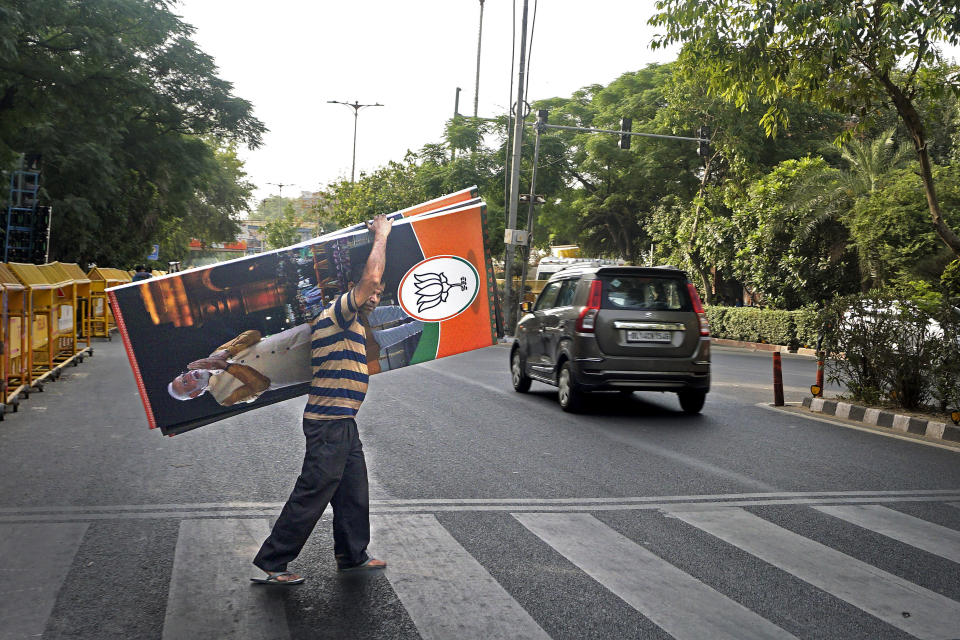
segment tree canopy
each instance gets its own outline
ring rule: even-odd
[[[768,3],[704,2],[697,0],[657,0],[660,12],[650,22],[665,29],[654,41],[654,47],[679,42],[684,44],[680,59],[681,68],[707,80],[708,92],[745,110],[753,100],[759,100],[767,109],[760,121],[771,136],[790,122],[783,101],[790,99],[805,100],[868,122],[878,111],[893,106],[914,144],[932,223],[939,237],[955,254],[960,255],[960,239],[942,215],[936,193],[928,147],[928,134],[919,103],[925,96],[960,95],[960,75],[941,72],[944,63],[936,43],[960,44],[960,3],[956,0],[909,0],[905,2],[866,2],[862,0],[783,0]]]
[[[235,153],[237,143],[257,147],[266,128],[254,115],[251,104],[233,94],[231,84],[218,77],[215,62],[190,39],[193,30],[171,11],[174,3],[166,0],[0,0],[0,170],[12,170],[20,153],[41,153],[43,197],[52,205],[51,259],[122,265],[142,261],[152,243],[159,242],[166,256],[185,250],[187,233],[206,241],[232,241],[237,231],[233,216],[245,207],[251,190]]]

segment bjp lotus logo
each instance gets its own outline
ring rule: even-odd
[[[399,303],[407,314],[422,321],[437,322],[452,318],[466,310],[476,298],[479,287],[479,274],[470,262],[456,256],[445,255],[432,257],[417,264],[408,271],[401,281],[398,292]]]

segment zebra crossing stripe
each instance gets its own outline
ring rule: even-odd
[[[960,563],[960,532],[909,515],[880,505],[822,506],[812,507],[822,512],[939,556]]]
[[[41,636],[55,604],[57,596],[88,527],[88,523],[65,523],[53,525],[19,524],[0,525],[0,635],[0,639],[8,640]]]
[[[726,508],[682,511],[666,510],[669,514],[757,557],[832,595],[836,596],[893,626],[921,639],[940,640],[955,638],[960,627],[960,603],[918,586],[882,570],[778,526],[740,508]]]
[[[513,517],[570,561],[624,601],[678,640],[747,640],[790,639],[794,636],[667,562],[604,524],[589,514],[575,513],[514,513]]]
[[[264,519],[195,519],[181,521],[175,553],[162,638],[166,640],[193,640],[197,638],[231,638],[237,640],[289,640],[282,589],[253,585],[248,577],[264,575],[250,564],[260,545],[269,533],[269,522]]]
[[[385,574],[421,636],[425,640],[520,640],[524,639],[549,640],[549,636],[509,593],[462,547],[434,516],[425,514],[395,515],[371,515],[371,528],[376,550],[389,563]]]

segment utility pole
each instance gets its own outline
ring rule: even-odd
[[[530,188],[527,200],[528,205],[527,232],[527,244],[525,252],[521,252],[524,258],[521,270],[521,279],[518,300],[525,296],[525,292],[529,264],[529,260],[535,226],[535,206],[544,202],[535,192],[540,146],[541,134],[546,131],[546,127],[548,116],[548,110],[537,110],[537,120],[534,126],[536,134],[535,141],[533,163],[531,175]],[[519,320],[519,304],[517,312],[513,319],[514,324]]]
[[[480,79],[480,71],[481,51],[482,35],[484,0],[479,0],[480,6],[479,26],[478,39],[477,56],[476,79],[475,86],[474,107],[473,114],[476,119],[478,115],[479,85]]]
[[[352,167],[351,172],[351,183],[355,182],[355,166],[356,150],[357,128],[357,123],[359,110],[369,107],[385,106],[379,103],[367,104],[360,104],[356,100],[352,103],[331,100],[327,100],[328,103],[341,104],[349,107],[353,109],[355,118],[353,141]]]
[[[461,88],[456,86],[455,105],[453,117],[455,122],[459,115],[459,104]],[[455,146],[451,143],[451,161],[454,161],[456,158],[456,150]]]
[[[509,210],[506,228],[510,232],[516,229],[519,198],[519,188],[524,117],[524,97],[525,75],[526,41],[528,9],[529,0],[524,0],[521,24],[521,39],[516,107],[513,146]],[[514,309],[514,298],[512,288],[512,271],[515,248],[514,238],[506,245],[505,260],[505,294],[504,309],[505,331],[512,336],[514,329],[514,320],[516,316]]]

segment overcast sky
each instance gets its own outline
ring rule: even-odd
[[[218,62],[221,77],[235,84],[235,94],[253,102],[256,114],[270,130],[260,150],[241,152],[258,200],[280,192],[273,183],[285,183],[284,196],[298,195],[301,190],[314,190],[350,174],[354,118],[353,109],[327,100],[385,104],[360,111],[356,155],[357,175],[403,157],[405,152],[442,139],[444,123],[453,115],[456,87],[461,87],[460,114],[473,115],[480,2],[476,0],[271,0],[181,0],[176,12],[196,28],[195,42]],[[539,0],[531,53],[530,99],[568,96],[577,89],[592,83],[607,84],[625,72],[639,69],[650,63],[674,60],[677,50],[651,52],[648,45],[654,32],[646,23],[654,11],[654,0]],[[510,74],[514,0],[485,0],[478,115],[491,117],[505,113],[510,101]],[[516,0],[518,32],[523,1]],[[532,24],[535,0],[530,0],[530,20]]]
[[[453,115],[456,87],[461,87],[460,114],[473,115],[480,1],[471,0],[180,0],[177,12],[197,29],[193,39],[218,62],[221,77],[233,83],[237,95],[253,102],[256,114],[269,129],[261,149],[240,151],[258,200],[279,193],[282,182],[284,196],[298,195],[301,190],[317,190],[338,179],[350,176],[354,118],[353,109],[327,100],[384,104],[360,110],[356,156],[357,175],[374,169],[428,143],[441,141],[444,123]],[[646,24],[655,11],[653,0],[530,0],[530,20],[533,30],[528,101],[568,95],[591,83],[607,84],[625,72],[637,70],[650,63],[674,60],[679,48],[651,51],[649,45],[655,30]],[[523,0],[485,0],[479,95],[479,116],[502,115],[516,96],[510,94],[514,4],[518,33]]]

